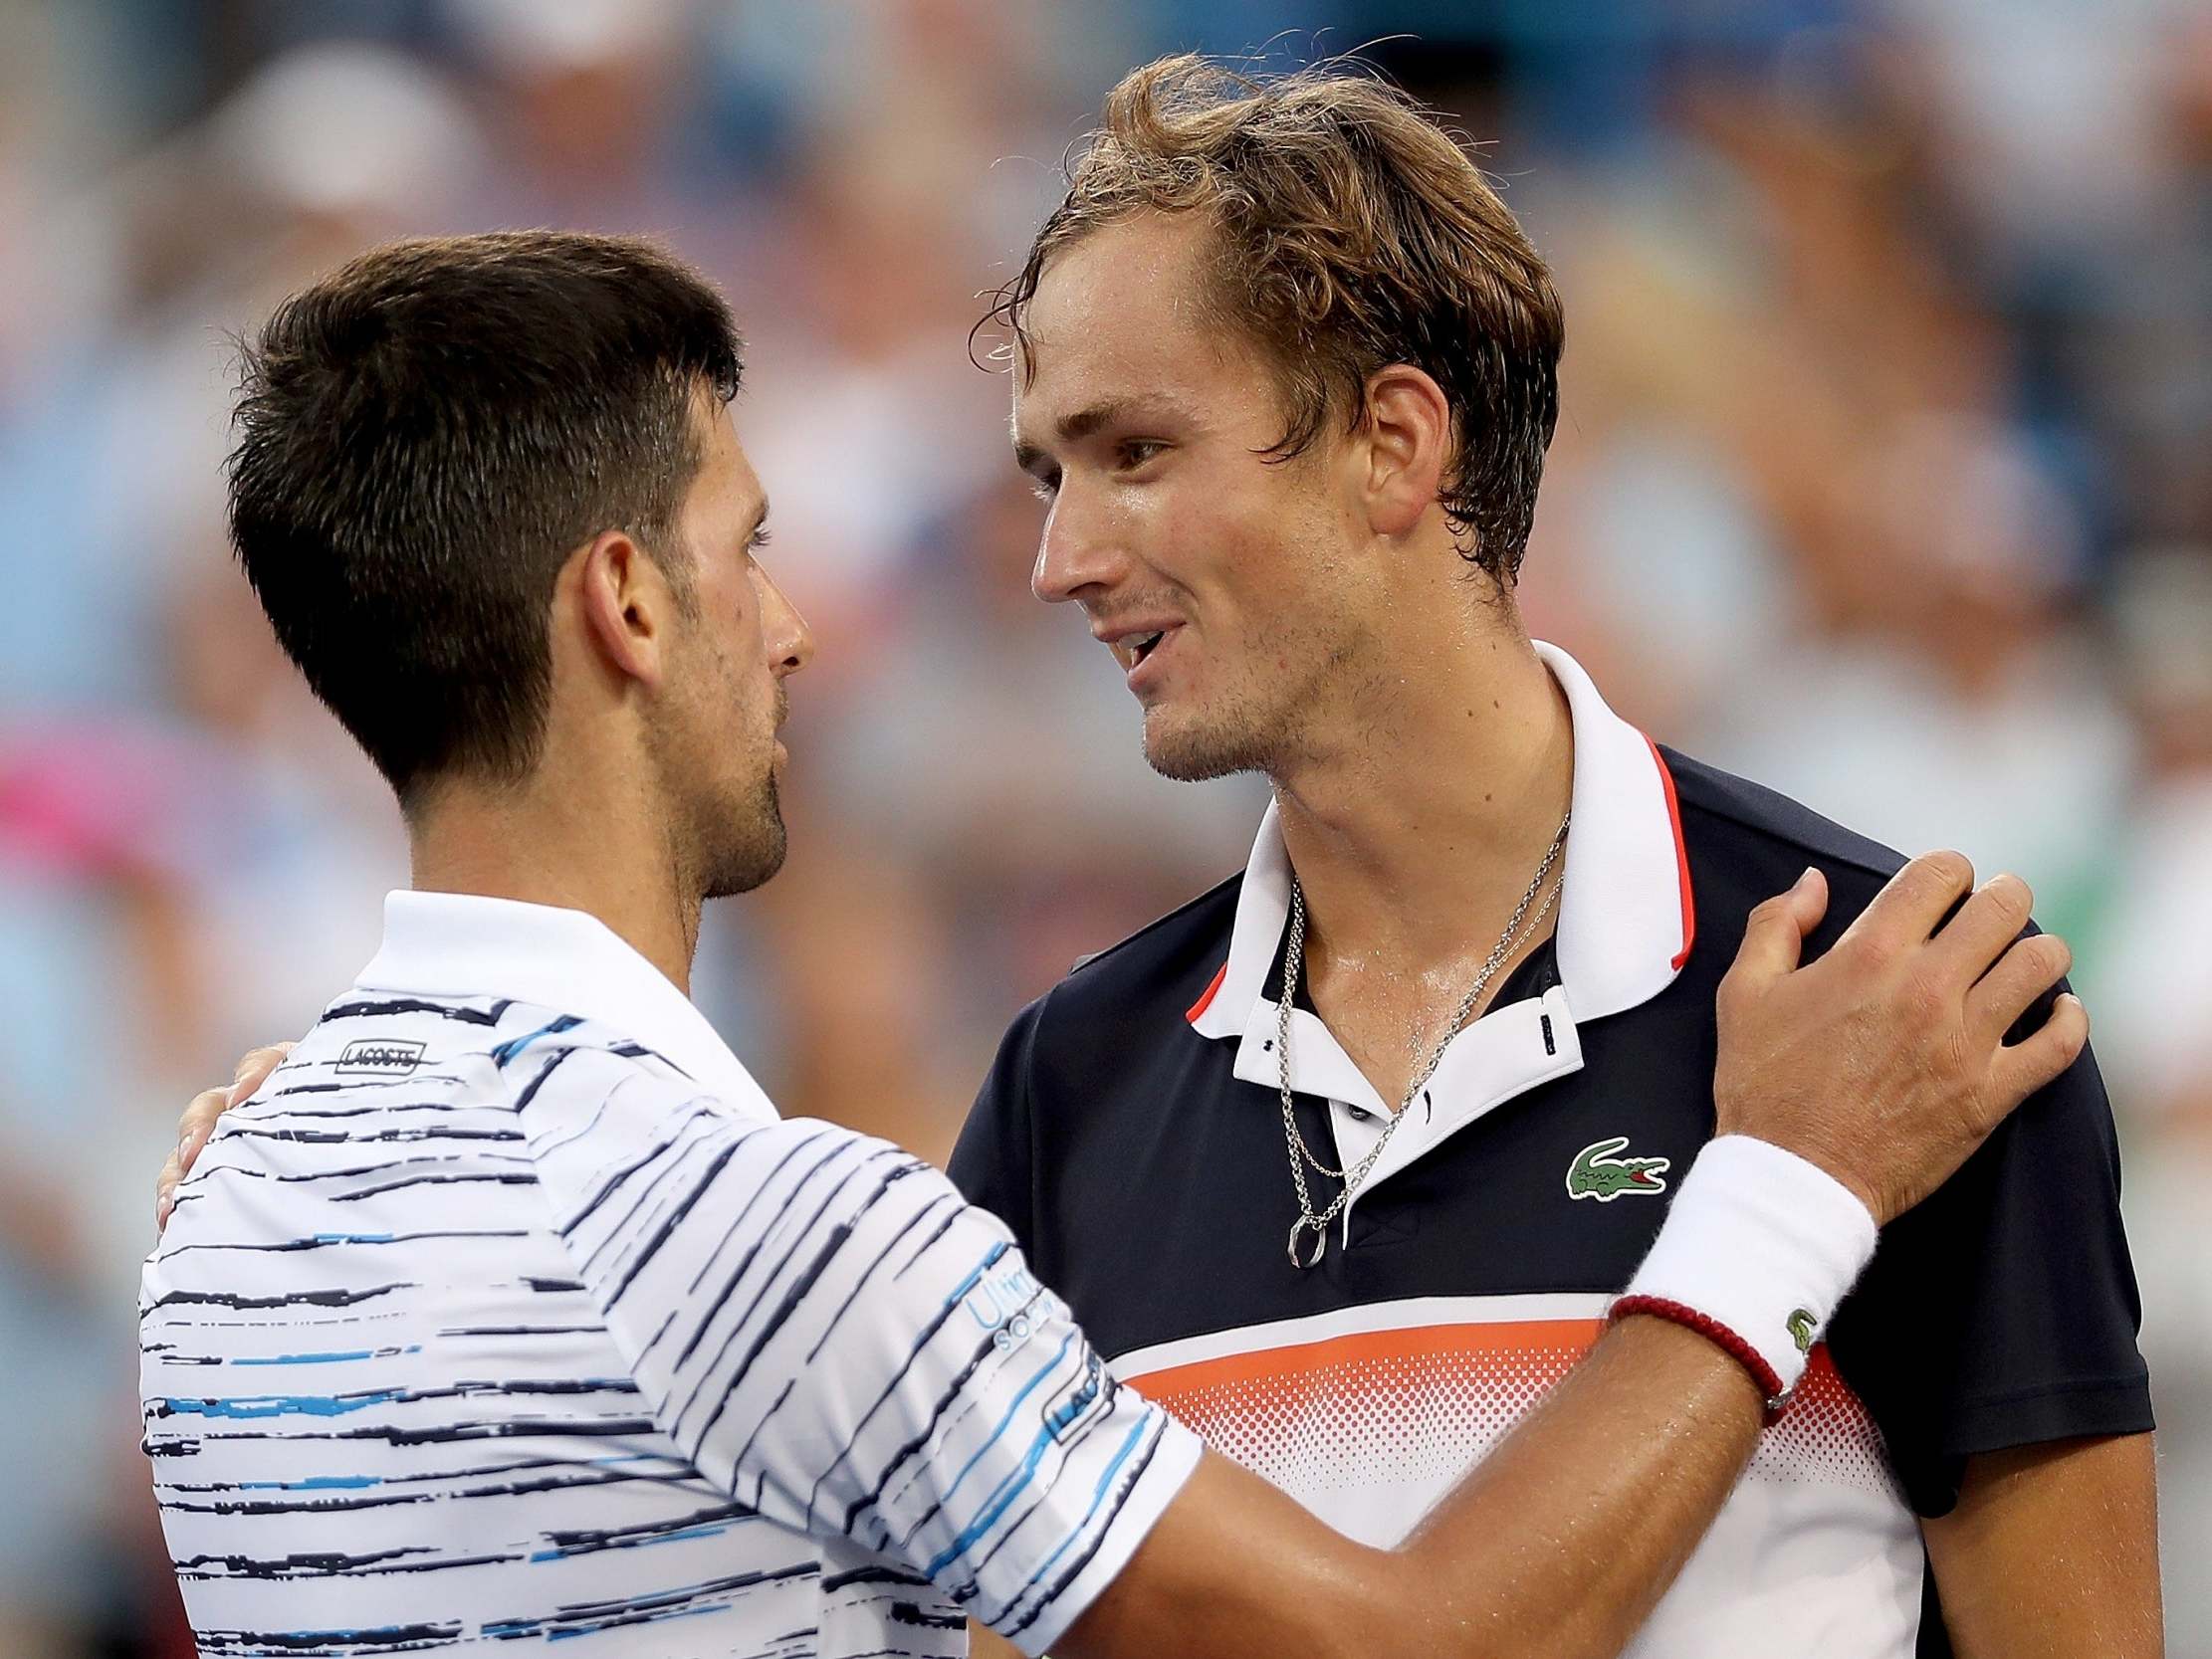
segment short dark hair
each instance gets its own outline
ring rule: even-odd
[[[519,782],[541,752],[550,688],[549,608],[558,570],[571,550],[607,528],[632,532],[689,598],[690,552],[675,545],[678,511],[702,460],[694,412],[703,391],[725,405],[740,388],[742,349],[727,304],[704,280],[648,242],[591,235],[530,231],[396,242],[367,252],[284,303],[241,353],[235,448],[227,461],[230,529],[236,551],[285,651],[412,812],[429,782],[450,774]]]
[[[998,291],[987,318],[1011,327],[1022,373],[1030,371],[1023,318],[1050,258],[1095,231],[1141,211],[1203,214],[1216,232],[1208,297],[1216,318],[1256,345],[1274,373],[1288,426],[1269,456],[1285,460],[1308,449],[1333,413],[1353,429],[1364,419],[1366,377],[1393,362],[1419,366],[1439,382],[1452,415],[1454,450],[1439,501],[1468,560],[1508,586],[1518,573],[1558,408],[1557,365],[1565,336],[1562,307],[1545,264],[1468,154],[1409,96],[1352,60],[1337,59],[1280,77],[1250,77],[1191,54],[1136,69],[1108,94],[1102,121],[1071,162],[1066,196],[1045,220],[1019,273]]]

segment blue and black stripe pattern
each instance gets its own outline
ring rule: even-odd
[[[952,1655],[973,1616],[1037,1651],[1118,1569],[1197,1459],[1196,1442],[1115,1381],[994,1218],[966,1206],[943,1177],[896,1147],[817,1122],[764,1122],[727,1111],[668,1061],[594,1022],[515,1002],[354,991],[334,1006],[253,1103],[228,1115],[185,1187],[141,1294],[143,1416],[165,1530],[201,1652],[211,1655],[378,1655],[556,1640],[577,1654]]]

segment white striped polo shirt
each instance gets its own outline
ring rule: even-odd
[[[203,1654],[366,1655],[557,1641],[574,1655],[934,1655],[963,1653],[970,1616],[1040,1652],[1119,1570],[1198,1461],[1198,1441],[1109,1375],[1060,1301],[1031,1277],[1004,1227],[900,1148],[819,1122],[783,1122],[688,999],[609,930],[582,914],[473,897],[394,893],[382,951],[250,1103],[224,1116],[143,1275],[142,1411],[165,1534]]]

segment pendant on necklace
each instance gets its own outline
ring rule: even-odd
[[[1301,1216],[1293,1225],[1290,1231],[1287,1245],[1289,1257],[1293,1266],[1301,1270],[1307,1270],[1317,1265],[1322,1258],[1326,1248],[1328,1223],[1310,1216]],[[1310,1255],[1301,1258],[1299,1239],[1301,1232],[1310,1228],[1314,1234]]]

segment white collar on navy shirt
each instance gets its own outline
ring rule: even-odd
[[[750,1117],[773,1120],[776,1109],[700,1011],[663,973],[598,919],[583,912],[475,895],[395,890],[386,896],[384,933],[379,950],[355,980],[361,989],[445,997],[503,997],[595,1021],[662,1056],[731,1109]]]
[[[1671,982],[1687,957],[1693,931],[1690,886],[1671,778],[1651,739],[1610,710],[1585,672],[1568,654],[1542,641],[1534,647],[1567,697],[1573,730],[1572,826],[1565,854],[1555,944],[1560,977],[1575,1019],[1589,1020],[1624,1011],[1648,1000]],[[1290,871],[1276,809],[1271,803],[1262,819],[1240,893],[1227,959],[1214,984],[1187,1017],[1208,1038],[1241,1038],[1257,1018],[1271,1019],[1275,1008],[1262,995],[1279,951],[1288,914]]]

